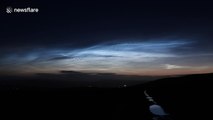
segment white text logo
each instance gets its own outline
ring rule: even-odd
[[[33,8],[29,7],[25,8],[17,8],[7,7],[6,9],[6,13],[14,13],[12,12],[17,13],[38,13],[39,11],[39,9],[37,8]]]

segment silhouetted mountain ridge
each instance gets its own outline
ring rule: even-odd
[[[179,76],[161,79],[149,82],[141,85],[137,85],[132,88],[142,88],[146,89],[149,94],[156,100],[158,104],[162,105],[169,113],[171,113],[176,120],[183,120],[196,119],[207,119],[212,116],[211,115],[211,110],[208,110],[209,107],[212,106],[212,96],[213,86],[212,88],[213,73],[210,73],[206,74],[198,74]]]

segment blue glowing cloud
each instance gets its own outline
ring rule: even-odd
[[[111,72],[123,74],[147,74],[154,73],[160,70],[164,69],[164,71],[176,69],[184,71],[183,68],[188,70],[191,68],[195,69],[198,68],[204,68],[201,64],[197,64],[201,66],[193,66],[198,63],[195,59],[192,66],[187,66],[180,62],[183,61],[187,61],[189,57],[193,56],[192,54],[189,56],[182,54],[178,54],[178,52],[174,52],[175,49],[187,46],[193,43],[192,42],[169,40],[171,41],[162,41],[158,42],[154,41],[144,42],[135,42],[111,44],[103,44],[95,45],[90,47],[78,49],[45,49],[37,51],[29,52],[25,54],[20,55],[14,54],[9,55],[1,59],[1,63],[5,63],[0,68],[1,71],[6,70],[4,69],[10,70],[35,73],[36,72],[52,72],[60,70],[66,70],[104,72]],[[211,55],[207,55],[208,57]]]

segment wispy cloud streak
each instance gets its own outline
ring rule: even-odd
[[[187,41],[175,40],[167,41],[163,41],[135,42],[131,42],[111,44],[100,44],[85,48],[77,49],[68,48],[64,49],[52,49],[41,51],[28,52],[22,56],[16,55],[8,55],[8,57],[4,58],[4,63],[9,63],[3,69],[14,69],[18,71],[24,71],[26,72],[28,68],[33,72],[51,71],[66,70],[85,71],[106,72],[110,72],[122,74],[140,74],[152,71],[156,72],[162,70],[162,69],[166,70],[177,69],[187,69],[186,65],[182,65],[179,61],[174,62],[175,59],[180,59],[184,60],[190,55],[177,54],[174,50],[178,48],[184,47],[189,45],[193,43]],[[189,56],[193,57],[193,53]],[[162,68],[162,64],[164,64],[164,68]],[[197,66],[200,68],[201,66]]]

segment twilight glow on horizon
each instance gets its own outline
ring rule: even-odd
[[[95,73],[111,73],[133,75],[170,75],[185,74],[204,73],[213,72],[213,63],[210,61],[213,60],[213,54],[203,53],[193,53],[193,51],[197,49],[192,47],[195,43],[191,41],[187,40],[152,40],[154,41],[138,42],[127,42],[117,43],[109,44],[111,43],[99,44],[88,47],[75,49],[69,48],[61,48],[49,49],[41,48],[23,52],[18,54],[14,53],[9,54],[4,57],[0,59],[1,63],[0,72],[4,74],[8,73],[13,74],[24,74],[47,73],[56,73],[61,70],[65,70]]]

